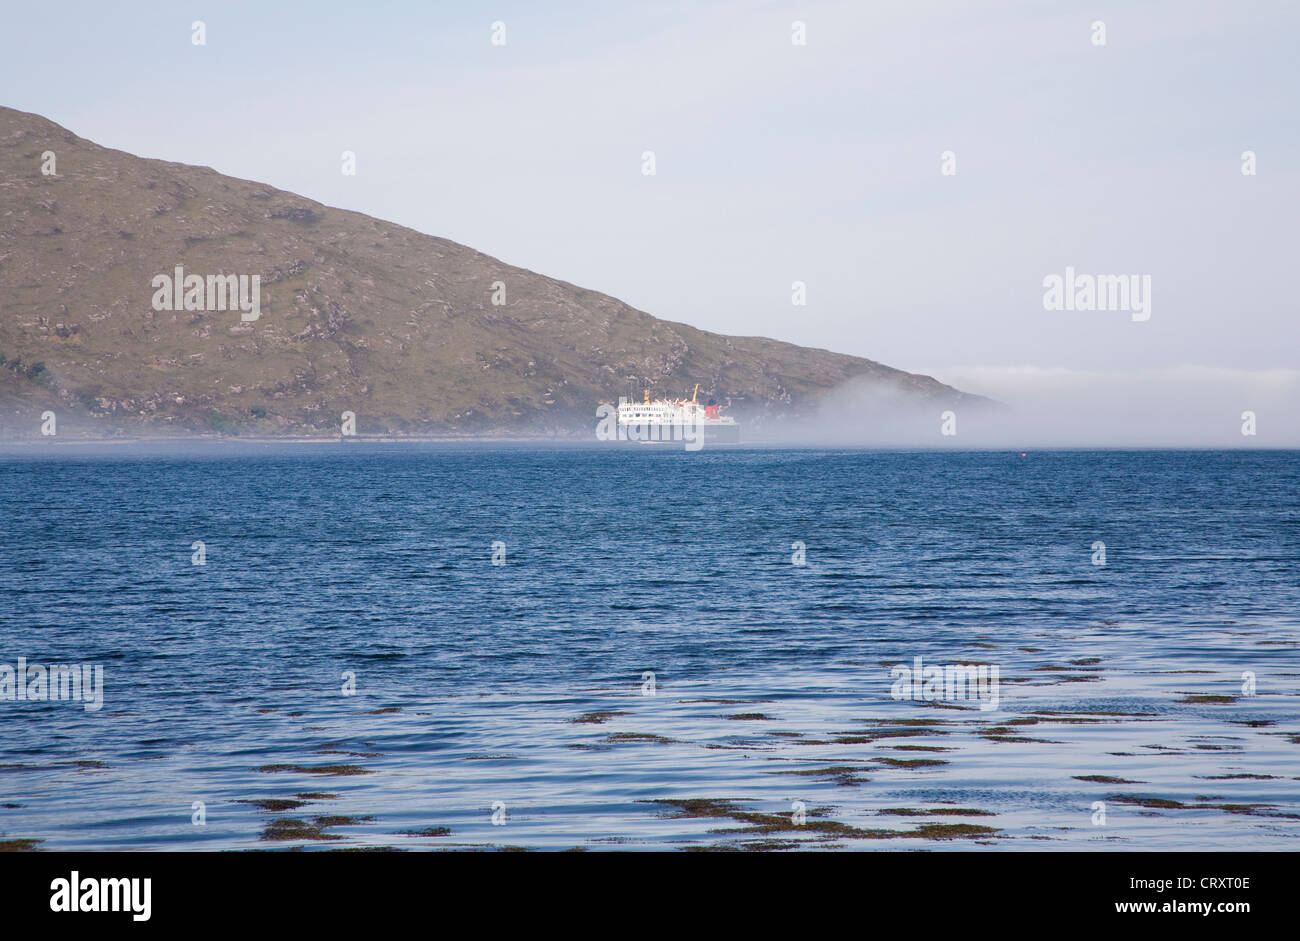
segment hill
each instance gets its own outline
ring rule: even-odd
[[[105,433],[150,431],[337,434],[341,412],[355,412],[360,433],[479,433],[591,434],[597,404],[629,392],[680,395],[699,381],[702,394],[731,404],[732,413],[752,422],[797,416],[849,381],[885,387],[907,400],[947,406],[982,401],[938,382],[863,359],[761,338],[723,336],[654,317],[609,296],[504,263],[463,245],[202,167],[146,159],[96,145],[39,116],[0,107],[0,410],[0,423],[33,428],[41,407]],[[247,322],[238,310],[156,309],[154,277],[173,274],[178,265],[187,275],[260,277],[260,318]],[[41,172],[47,150],[55,154],[55,176]]]

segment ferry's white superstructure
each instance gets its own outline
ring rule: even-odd
[[[691,399],[651,399],[648,390],[642,403],[620,397],[617,412],[618,425],[625,429],[636,429],[640,434],[628,437],[632,440],[652,441],[665,440],[680,440],[679,430],[689,428],[703,434],[706,440],[733,442],[739,440],[739,426],[734,417],[720,415],[721,406],[711,400],[706,406],[698,403],[698,383]]]

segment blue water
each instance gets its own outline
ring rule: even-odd
[[[0,663],[103,665],[103,709],[66,702],[0,701],[0,840],[33,839],[44,849],[436,848],[1091,849],[1300,849],[1300,452],[920,452],[531,448],[491,445],[337,444],[199,445],[171,454],[133,446],[13,450],[0,457]],[[1002,676],[998,706],[893,699],[890,666],[922,656],[927,664],[996,664]],[[205,565],[193,565],[194,541],[205,543]],[[873,833],[837,833],[827,821]]]

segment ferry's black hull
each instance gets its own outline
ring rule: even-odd
[[[682,426],[620,426],[619,443],[633,445],[686,446],[690,449],[697,449],[698,440],[687,440]],[[703,429],[703,441],[704,445],[723,444],[739,444],[741,440],[740,428],[739,424],[723,424],[719,425],[705,425]],[[695,433],[693,428],[687,426],[691,435]]]

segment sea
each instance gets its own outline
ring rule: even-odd
[[[0,454],[0,847],[57,850],[758,850],[763,851],[1300,850],[1300,451],[1005,451],[632,447],[339,441],[11,447]]]

